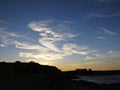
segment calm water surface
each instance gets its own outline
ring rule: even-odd
[[[105,84],[110,84],[115,83],[120,84],[120,75],[109,75],[105,76],[78,76],[78,78],[77,79],[73,79],[78,81],[80,80],[89,81],[87,82],[92,82],[100,84],[104,83]]]

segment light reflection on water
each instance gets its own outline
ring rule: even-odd
[[[100,83],[109,84],[115,83],[120,84],[120,75],[108,75],[106,76],[78,76],[78,78],[77,79],[73,79],[78,81],[81,80],[82,80],[95,83],[102,84]]]

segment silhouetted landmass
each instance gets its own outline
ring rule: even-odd
[[[69,79],[68,81],[62,74],[61,70],[60,70],[53,66],[43,65],[41,65],[37,63],[33,62],[25,63],[17,61],[18,62],[12,63],[6,63],[4,62],[0,63],[0,90],[66,90],[64,89],[68,90],[72,90],[71,86],[68,85],[72,85]]]
[[[65,71],[65,73],[72,74],[73,75],[77,75],[75,74],[80,75],[93,75],[91,76],[96,75],[94,76],[99,75],[97,76],[102,75],[113,75],[120,74],[120,70],[114,70],[100,71],[92,71],[92,69],[87,69],[89,70],[85,69],[77,69],[73,71]]]
[[[99,85],[97,84],[84,81],[82,81],[82,80],[78,82],[71,80],[72,79],[77,75],[98,75],[105,74],[103,75],[112,74],[120,74],[120,71],[92,71],[90,68],[89,70],[85,69],[77,69],[74,71],[63,72],[59,69],[53,66],[43,65],[37,64],[39,63],[31,62],[28,63],[16,61],[15,63],[9,63],[1,62],[0,65],[0,90],[109,90],[120,89],[120,85],[118,84],[113,84],[105,85],[107,84]]]

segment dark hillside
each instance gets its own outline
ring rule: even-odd
[[[1,64],[0,62],[0,90],[63,90],[67,89],[68,90],[72,90],[72,87],[69,86],[70,82],[63,76],[60,70],[53,66],[41,65],[40,65],[37,63],[32,62],[28,63],[14,62],[16,63],[6,63],[2,62]]]
[[[107,71],[102,72],[96,71],[78,70],[73,71],[63,72],[57,68],[53,66],[43,65],[37,64],[39,63],[31,62],[28,63],[22,62],[16,61],[18,62],[13,63],[9,63],[1,62],[0,65],[0,90],[113,90],[120,89],[120,85],[119,84],[115,84],[105,85],[106,84],[99,85],[97,84],[84,81],[82,81],[82,80],[78,82],[71,79],[75,78],[75,76],[79,74],[80,75],[92,75],[111,74],[115,73],[116,74],[120,72],[118,71]]]

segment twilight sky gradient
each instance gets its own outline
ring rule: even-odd
[[[94,70],[111,70],[120,69],[120,0],[0,0],[0,62],[4,61],[8,62],[12,62],[20,60],[24,62],[33,61],[43,64],[53,65],[63,70],[73,70],[77,68],[90,68]]]

